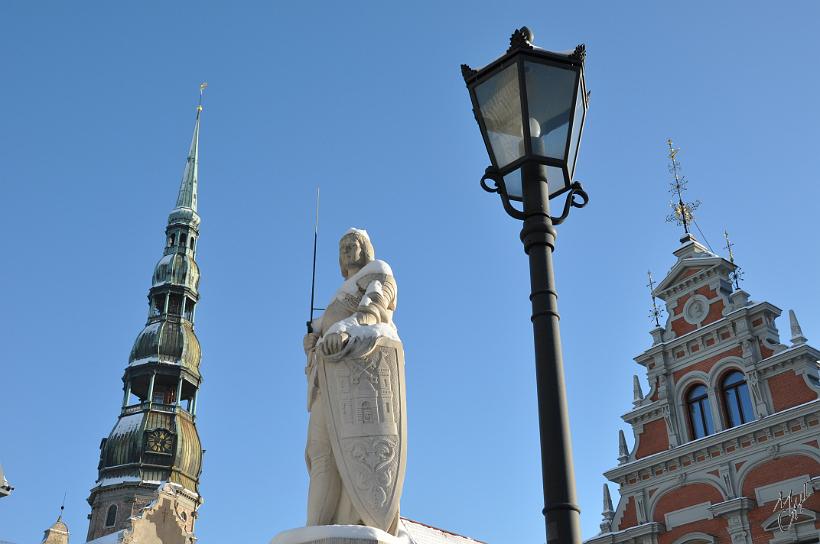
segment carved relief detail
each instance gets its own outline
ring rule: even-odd
[[[398,465],[398,442],[395,438],[385,437],[363,437],[361,438],[348,440],[346,446],[350,456],[356,463],[351,470],[354,484],[360,492],[360,496],[367,506],[377,511],[382,511],[386,508]]]

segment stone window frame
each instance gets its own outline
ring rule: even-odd
[[[730,355],[714,363],[708,373],[700,370],[693,370],[686,373],[674,384],[675,396],[675,407],[677,411],[680,430],[681,437],[684,443],[695,440],[690,424],[688,406],[686,397],[689,389],[697,383],[705,385],[709,391],[709,403],[713,416],[714,434],[732,428],[727,426],[724,416],[725,407],[723,406],[721,384],[726,373],[737,370],[743,373],[748,385],[748,374],[745,370],[744,360],[740,357]],[[753,422],[759,419],[755,411]],[[753,411],[755,404],[752,397]]]
[[[709,384],[697,381],[688,385],[684,391],[684,398],[686,413],[687,429],[692,441],[715,434],[718,430],[715,421],[713,410]],[[694,408],[696,405],[699,409],[701,419],[700,423],[703,430],[703,436],[697,436],[694,418]],[[695,399],[690,398],[698,388],[703,388],[704,394]],[[707,416],[706,409],[708,409],[708,418]]]
[[[724,430],[720,417],[714,418],[715,414],[720,414],[719,410],[712,386],[713,382],[712,376],[702,371],[694,370],[685,374],[680,381],[675,384],[676,400],[676,408],[678,412],[678,421],[684,423],[679,423],[682,438],[685,438],[684,443],[690,442],[698,439],[693,436],[687,400],[688,393],[693,386],[700,385],[704,385],[709,393],[707,397],[712,414],[712,421],[714,429],[712,435]]]
[[[757,419],[754,406],[754,401],[748,383],[748,377],[742,368],[730,367],[719,373],[715,391],[719,391],[724,428],[728,429],[748,423],[758,420]],[[751,408],[750,419],[736,424],[732,424],[729,408],[727,404],[727,389],[736,389],[739,406],[739,412],[742,418],[743,414],[742,403],[739,399],[740,395],[740,389],[745,385],[745,391],[748,399],[748,403]],[[743,382],[729,387],[725,385],[726,380],[732,375],[737,373],[743,377]]]
[[[787,544],[807,542],[816,542],[817,534],[816,524],[817,516],[817,512],[808,508],[803,508],[800,517],[804,518],[794,522],[790,529],[781,532],[777,524],[777,520],[779,513],[774,513],[761,523],[761,528],[765,531],[773,533],[773,538],[768,539],[769,544]]]
[[[118,512],[118,507],[116,504],[112,504],[107,508],[104,523],[104,527],[107,528],[114,527],[116,524],[116,520]]]

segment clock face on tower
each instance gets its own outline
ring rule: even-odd
[[[146,442],[147,450],[153,453],[169,454],[172,452],[173,442],[173,436],[167,429],[155,429],[147,434]]]

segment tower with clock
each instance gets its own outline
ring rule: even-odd
[[[171,500],[172,524],[177,536],[167,541],[192,543],[197,509],[202,502],[198,488],[201,469],[202,451],[196,425],[197,394],[200,384],[200,345],[194,330],[195,309],[199,299],[199,269],[195,260],[200,220],[197,210],[198,152],[201,107],[201,93],[192,140],[176,204],[168,219],[164,252],[155,268],[148,296],[149,307],[147,323],[135,340],[123,378],[124,394],[120,415],[112,431],[101,443],[98,478],[87,500],[92,507],[87,540],[91,542],[119,531],[132,532],[134,522],[156,505],[161,494],[163,504]],[[168,526],[161,533],[168,534]]]

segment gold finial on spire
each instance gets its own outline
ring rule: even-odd
[[[726,243],[725,248],[728,252],[729,260],[731,264],[735,265],[734,270],[729,274],[730,279],[734,284],[736,289],[740,290],[740,280],[742,279],[743,273],[740,267],[735,264],[733,249],[734,244],[730,240],[728,232],[725,228],[724,230],[724,236]]]
[[[197,110],[201,112],[203,108],[202,106],[202,102],[204,91],[208,86],[208,82],[202,82],[199,87],[200,92],[199,95],[199,102],[197,108]]]
[[[674,212],[667,217],[667,222],[673,222],[683,226],[686,235],[690,234],[689,226],[694,222],[694,210],[698,208],[700,204],[699,200],[688,203],[683,201],[682,194],[686,189],[687,181],[681,173],[681,166],[679,162],[676,158],[681,148],[675,148],[671,139],[667,139],[668,148],[669,148],[668,158],[670,159],[669,172],[673,175],[674,181],[670,183],[670,192],[677,196],[677,202],[672,201],[670,204]]]
[[[656,299],[654,294],[655,284],[653,276],[650,270],[647,272],[648,278],[648,282],[647,286],[650,290],[650,294],[652,302],[652,307],[649,315],[650,319],[654,320],[656,327],[660,327],[660,319],[663,314],[663,309],[658,307],[656,303]]]

